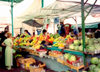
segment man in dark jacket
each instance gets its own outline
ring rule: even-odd
[[[66,36],[65,24],[64,26],[63,22],[60,22],[61,28],[61,34],[60,35],[64,37]]]
[[[97,29],[95,32],[95,38],[100,38],[100,29]]]
[[[5,49],[6,47],[2,45],[2,44],[7,37],[6,38],[6,33],[9,31],[5,31],[1,33],[0,34],[0,45],[2,48],[2,59],[1,64],[4,69],[5,67]]]

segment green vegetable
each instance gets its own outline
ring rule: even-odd
[[[100,57],[98,63],[100,64]]]
[[[100,68],[96,67],[95,69],[94,67],[94,72],[100,72]]]
[[[100,68],[100,64],[99,63],[97,67]]]
[[[80,46],[75,46],[75,50],[78,51],[79,47]]]
[[[94,45],[89,45],[87,46],[86,47],[87,51],[90,51],[88,52],[93,51],[95,50],[95,49]]]
[[[90,65],[89,67],[90,71],[93,71],[96,67],[96,65]]]
[[[98,64],[99,59],[97,57],[93,57],[91,60],[91,63],[94,64]]]
[[[77,50],[82,51],[83,51],[83,46],[82,45],[78,47],[80,48]]]
[[[72,55],[68,53],[67,53],[65,54],[64,55],[65,59],[70,59],[68,58]]]
[[[88,72],[86,71],[81,71],[84,72]]]
[[[56,34],[53,36],[55,39],[59,37],[61,36],[58,34]]]
[[[73,50],[74,48],[74,44],[70,44],[72,45],[69,45],[69,49]]]
[[[74,45],[79,45],[80,43],[80,41],[78,40],[74,40]]]
[[[69,61],[72,62],[72,61],[76,61],[76,57],[73,55],[72,54],[70,58],[69,56]]]

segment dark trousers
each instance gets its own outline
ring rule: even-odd
[[[1,61],[2,59],[1,63],[2,61],[1,65],[4,69],[5,65],[5,48],[7,47],[3,46],[2,47],[2,56]]]

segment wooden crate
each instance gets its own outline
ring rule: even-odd
[[[63,60],[59,58],[57,58],[57,62],[58,62],[62,64],[64,64],[64,60]]]
[[[72,65],[66,62],[64,62],[64,65],[66,65],[72,69],[74,69],[78,72],[79,72],[80,69],[84,67],[84,65],[82,65],[78,67]]]
[[[43,68],[35,68],[31,66],[29,68],[30,72],[42,72],[43,70]]]

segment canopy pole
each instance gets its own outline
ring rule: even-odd
[[[82,25],[82,35],[83,47],[83,51],[84,53],[85,45],[85,24],[84,19],[85,21],[84,16],[84,0],[81,0],[81,13]],[[86,65],[85,60],[85,55],[83,55],[84,63],[84,65]]]
[[[97,1],[98,0],[95,0],[95,1],[91,8],[85,17],[86,20],[87,17],[88,16],[95,5]]]
[[[42,9],[44,6],[44,0],[42,0]]]
[[[11,0],[11,16],[12,28],[12,36],[14,36],[14,32],[13,25],[13,0]]]

